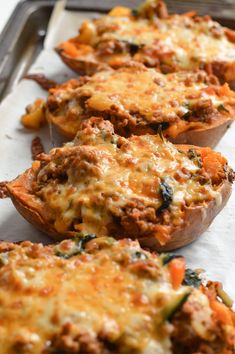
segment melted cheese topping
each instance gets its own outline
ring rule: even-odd
[[[137,242],[126,240],[116,242],[112,239],[106,238],[89,241],[85,246],[86,254],[83,249],[78,250],[78,241],[65,240],[60,245],[43,247],[39,244],[33,244],[27,241],[20,245],[7,244],[1,245],[0,262],[0,340],[1,354],[13,354],[17,353],[32,354],[67,352],[71,352],[76,349],[76,353],[129,353],[134,352],[140,354],[171,354],[170,328],[167,324],[167,319],[173,313],[180,310],[180,306],[191,292],[190,300],[202,307],[198,314],[201,316],[200,333],[204,339],[209,334],[212,323],[211,312],[207,297],[197,290],[193,290],[186,286],[181,286],[176,290],[172,288],[168,267],[162,265],[163,258],[141,250]],[[193,324],[194,328],[198,321],[194,320]],[[113,349],[108,349],[111,344]]]
[[[83,85],[77,83],[77,87],[71,89],[70,82],[51,90],[48,100],[48,108],[53,116],[53,122],[61,124],[66,131],[72,131],[75,135],[79,128],[83,116],[98,115],[111,118],[117,132],[127,126],[127,131],[136,132],[137,128],[151,127],[155,124],[157,129],[159,123],[165,122],[172,127],[164,131],[165,136],[173,136],[187,129],[198,129],[207,127],[227,119],[231,119],[232,113],[228,110],[235,105],[235,96],[228,87],[222,94],[223,87],[207,84],[208,78],[204,72],[190,73],[183,72],[164,75],[152,69],[133,67],[127,67],[116,71],[108,70],[100,72],[94,75]],[[206,105],[206,110],[202,111],[202,107]],[[222,111],[220,106],[227,107]]]
[[[207,17],[203,18],[195,18],[184,15],[179,15],[175,14],[163,19],[151,20],[139,17],[127,16],[104,16],[99,19],[85,22],[83,28],[92,26],[95,28],[93,32],[93,37],[89,39],[89,44],[95,47],[103,42],[115,40],[116,41],[129,43],[139,46],[139,53],[143,52],[149,59],[157,57],[160,59],[161,63],[168,64],[175,66],[177,70],[182,69],[191,70],[199,67],[201,63],[220,62],[235,62],[235,45],[227,36],[223,27],[218,24]],[[134,59],[142,61],[138,55]],[[151,66],[151,59],[149,63]]]
[[[190,101],[189,97],[196,94],[198,99],[203,98],[204,94],[202,89],[208,87],[207,83],[200,82],[196,82],[188,88],[185,83],[188,74],[171,74],[165,75],[158,73],[153,69],[143,70],[123,69],[113,72],[102,72],[94,75],[89,82],[77,90],[78,95],[91,95],[86,102],[86,106],[91,109],[100,111],[116,109],[123,114],[133,112],[133,115],[137,112],[147,120],[154,121],[154,114],[166,115],[171,117],[176,116],[182,112],[187,112]],[[196,81],[197,75],[191,75],[192,80]],[[222,100],[218,98],[218,104],[222,103]]]
[[[38,173],[36,180],[36,196],[45,202],[45,219],[51,218],[57,231],[62,233],[68,230],[82,230],[89,233],[94,233],[99,236],[109,234],[111,225],[118,219],[119,233],[130,235],[129,224],[136,228],[140,235],[153,235],[158,238],[162,235],[162,230],[159,231],[159,224],[166,225],[169,233],[176,228],[184,227],[184,210],[187,206],[203,204],[218,197],[217,186],[211,184],[211,179],[203,175],[203,171],[195,160],[190,160],[186,154],[178,151],[171,143],[162,141],[159,136],[147,135],[125,139],[113,134],[108,130],[112,125],[108,122],[95,117],[92,121],[104,123],[105,127],[93,128],[89,131],[84,130],[80,132],[75,143],[71,143],[64,147],[52,150],[49,163],[43,164]],[[164,203],[161,189],[166,185],[168,189],[165,197],[170,205],[164,206],[166,210],[162,214],[157,212]],[[167,241],[161,240],[163,244]]]

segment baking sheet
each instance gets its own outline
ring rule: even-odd
[[[39,97],[46,97],[46,93],[36,83],[26,80],[22,80],[0,105],[0,118],[1,122],[0,139],[0,181],[13,179],[31,165],[31,153],[30,148],[32,139],[36,136],[40,136],[47,152],[54,144],[61,144],[63,140],[54,133],[51,139],[48,125],[39,131],[34,132],[24,129],[20,123],[20,116],[24,113],[25,107]],[[222,281],[226,290],[235,300],[235,191],[227,205],[214,221],[209,230],[204,233],[198,241],[176,252],[185,256],[189,267],[196,268],[202,268],[207,270],[208,278],[215,280]],[[45,42],[45,47],[31,69],[30,73],[42,73],[60,83],[76,75],[62,63],[53,48],[59,42],[76,35],[78,27],[84,18],[97,16],[97,14],[86,12],[72,12],[63,10],[63,1],[61,1],[54,13]],[[50,242],[49,238],[29,225],[17,212],[9,199],[0,200],[0,239],[11,241],[16,241],[27,239],[37,242]],[[235,169],[235,124],[228,130],[216,149],[227,157],[231,166]]]

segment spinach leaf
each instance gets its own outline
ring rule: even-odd
[[[186,114],[185,112],[181,118],[182,119],[188,121],[189,119],[192,115],[192,111],[189,110],[188,112],[187,110]]]
[[[229,113],[229,110],[223,105],[225,104],[220,104],[217,108],[219,112],[224,113]]]
[[[202,281],[201,280],[196,272],[190,269],[186,269],[185,274],[184,280],[183,283],[185,285],[191,286],[197,288],[199,287]]]
[[[168,208],[171,203],[173,199],[173,190],[171,186],[165,181],[162,181],[160,184],[160,193],[162,200],[162,204],[160,208],[158,209],[158,213],[160,213],[164,210]]]
[[[167,122],[164,122],[160,123],[150,124],[151,129],[152,129],[158,134],[159,134],[160,137],[163,142],[165,141],[164,134],[163,136],[163,131],[168,128],[170,124]]]
[[[132,10],[132,14],[134,17],[138,17],[139,15],[139,10],[135,8],[133,9]]]
[[[188,156],[190,160],[194,161],[198,166],[199,167],[201,168],[202,166],[202,160],[200,156],[195,149],[192,148],[187,151],[187,156]]]
[[[85,244],[90,241],[96,238],[96,235],[94,234],[90,234],[86,235],[78,240],[79,247],[80,247],[83,252],[84,250]]]
[[[134,252],[131,256],[133,260],[144,260],[148,259],[148,256],[144,253],[139,251],[135,251],[137,252]]]
[[[67,259],[71,258],[71,257],[82,253],[85,249],[85,244],[96,237],[97,236],[93,234],[90,234],[86,235],[81,238],[74,239],[74,242],[73,247],[72,247],[67,251],[61,250],[60,245],[59,243],[55,248],[55,255],[62,258]]]
[[[139,49],[143,48],[144,46],[143,44],[139,44],[133,41],[125,40],[121,40],[121,42],[128,46],[130,53],[132,56],[136,54],[137,53]]]

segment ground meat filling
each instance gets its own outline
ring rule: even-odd
[[[41,137],[36,137],[32,140],[31,145],[31,150],[32,160],[36,160],[38,155],[45,152],[44,147],[40,138]]]
[[[96,237],[93,233],[85,236],[79,235],[59,243],[45,246],[25,241],[17,244],[4,242],[0,243],[0,286],[2,321],[0,327],[5,336],[0,335],[1,353],[70,354],[130,354],[162,353],[167,354],[223,354],[232,354],[235,334],[233,321],[234,315],[230,308],[231,304],[220,283],[210,281],[203,286],[199,273],[189,269],[185,270],[185,261],[183,257],[170,254],[151,253],[141,248],[138,242],[125,239],[118,241],[110,237]],[[39,316],[30,316],[35,312]],[[226,313],[225,318],[220,315]]]
[[[63,354],[70,353],[74,353],[78,354],[80,353],[95,354],[99,354],[103,353],[103,347],[102,343],[99,339],[93,338],[90,334],[80,330],[78,326],[68,323],[63,326],[61,333],[55,335],[52,339],[50,346],[48,350],[46,350],[45,354],[50,354],[65,353]]]
[[[200,304],[195,304],[185,303],[181,311],[177,313],[174,317],[172,322],[173,326],[172,340],[173,352],[175,354],[189,353],[212,354],[220,354],[224,349],[231,350],[231,348],[227,342],[225,332],[221,330],[221,328],[218,323],[214,322],[208,323],[209,327],[208,330],[211,334],[211,338],[208,340],[201,338],[197,332],[192,328],[192,319],[196,312],[200,310]]]
[[[218,109],[216,109],[213,105],[211,100],[203,100],[205,101],[200,101],[193,105],[189,111],[189,112],[182,116],[183,119],[189,122],[203,122],[209,124],[210,124],[214,121],[219,118],[220,113],[219,115]]]
[[[6,186],[6,184],[9,182],[5,181],[1,181],[3,182],[0,182],[0,199],[3,199],[8,197],[8,192]]]
[[[151,235],[161,235],[163,244],[169,239],[171,232],[184,226],[184,212],[188,207],[210,201],[217,196],[217,189],[223,180],[227,178],[229,169],[225,169],[221,161],[221,168],[217,167],[217,176],[211,175],[204,167],[200,153],[191,148],[187,153],[179,151],[171,144],[163,140],[158,136],[147,135],[139,137],[135,136],[127,139],[114,134],[112,124],[97,117],[85,122],[74,143],[70,143],[63,148],[54,149],[50,155],[40,155],[40,167],[37,171],[32,184],[33,194],[45,202],[46,217],[56,228],[60,232],[84,230],[98,234],[106,233],[117,237],[128,236],[143,237]],[[215,164],[217,158],[215,152]]]

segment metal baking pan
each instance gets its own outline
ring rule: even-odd
[[[0,36],[0,100],[2,100],[15,84],[24,76],[35,59],[42,49],[50,17],[54,6],[57,0],[25,0],[18,3],[10,18]],[[170,12],[183,12],[192,10],[196,10],[200,15],[209,14],[223,25],[235,29],[235,4],[234,0],[209,0],[205,1],[193,0],[188,1],[182,0],[166,0]],[[66,8],[70,10],[77,11],[105,12],[117,4],[121,4],[126,6],[135,7],[141,2],[138,0],[101,0],[97,1],[93,0],[68,0]]]

